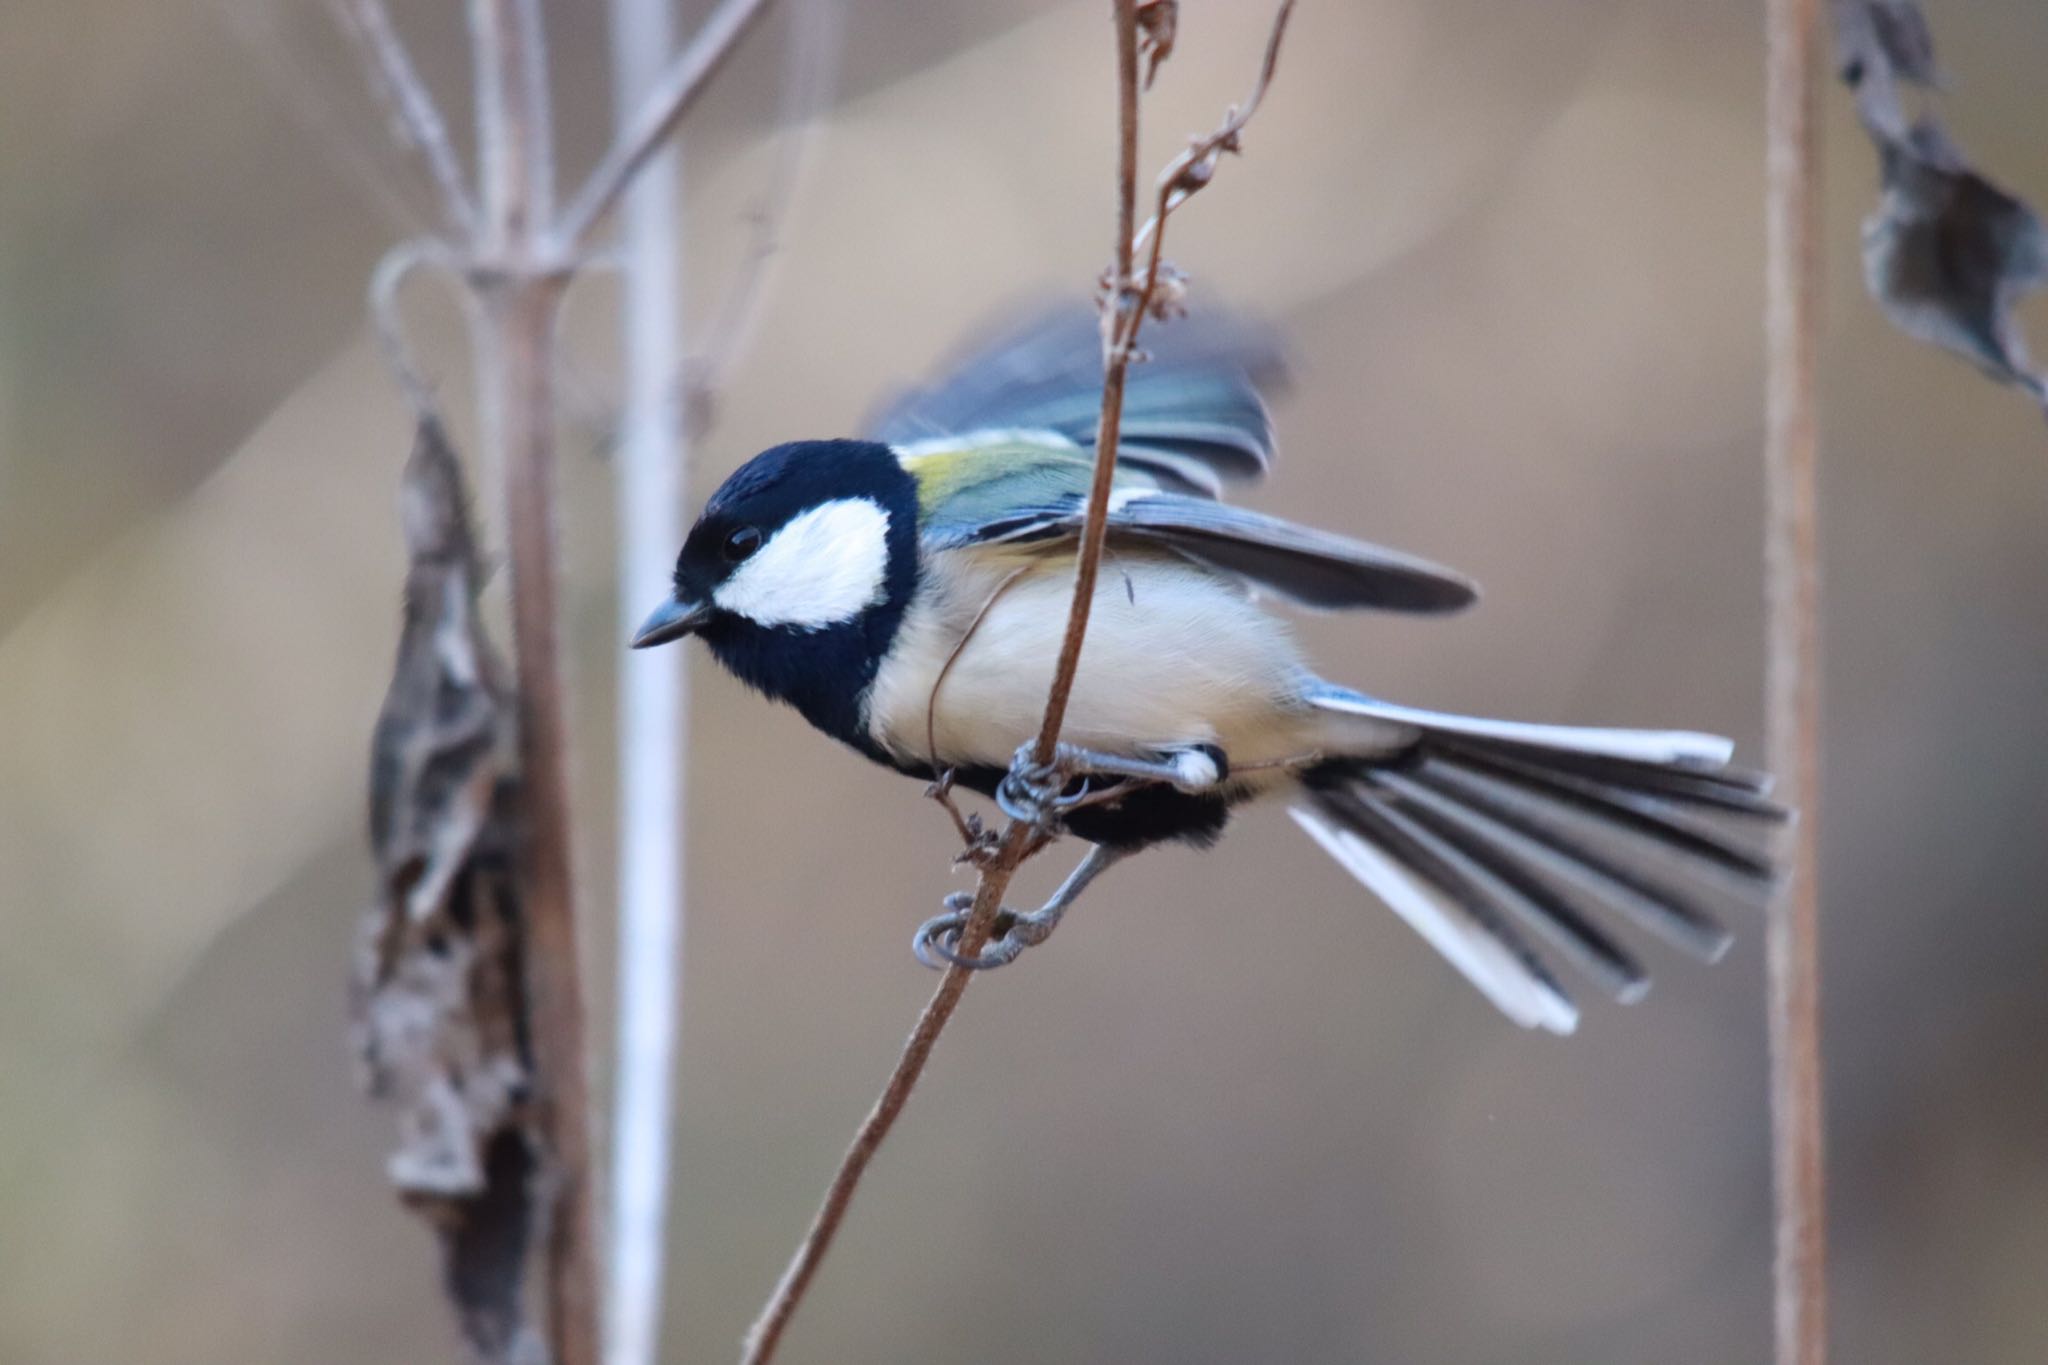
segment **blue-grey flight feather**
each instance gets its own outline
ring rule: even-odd
[[[1212,311],[1150,330],[1142,341],[1148,358],[1129,369],[1119,444],[1119,462],[1154,473],[1168,487],[1215,497],[1224,483],[1255,480],[1265,474],[1274,453],[1274,430],[1262,393],[1284,380],[1283,352],[1273,332]],[[1097,436],[1102,388],[1101,343],[1093,310],[1068,306],[1043,312],[983,343],[931,385],[901,393],[870,419],[872,437],[896,446],[975,431],[1046,431],[1092,451]]]

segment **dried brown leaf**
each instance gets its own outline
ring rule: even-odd
[[[352,993],[355,1041],[367,1088],[397,1109],[400,1138],[387,1173],[403,1199],[426,1216],[442,1236],[446,1280],[472,1351],[492,1363],[529,1360],[539,1344],[525,1321],[520,1292],[534,1221],[535,1146],[524,1113],[532,1066],[524,1031],[522,921],[512,861],[517,803],[501,669],[475,610],[482,569],[468,520],[460,465],[437,424],[424,420],[403,481],[402,506],[409,560],[403,628],[393,676],[372,742],[370,833],[380,892],[364,919]]]

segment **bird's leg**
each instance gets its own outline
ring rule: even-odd
[[[998,915],[991,939],[979,958],[959,955],[954,947],[971,913],[973,897],[967,892],[954,893],[945,899],[946,913],[925,922],[914,936],[913,951],[920,961],[938,971],[947,963],[980,971],[1012,963],[1025,948],[1045,942],[1065,912],[1100,874],[1129,853],[1096,844],[1044,905],[1035,911],[1021,914],[1005,908]]]
[[[1109,778],[1118,783],[1165,784],[1188,794],[1208,790],[1222,781],[1227,771],[1225,757],[1215,746],[1201,745],[1168,751],[1160,760],[1109,754],[1062,743],[1056,746],[1051,763],[1037,764],[1031,743],[1020,748],[994,796],[998,805],[1009,817],[1042,826],[1053,824],[1065,811],[1090,802],[1089,778]],[[1071,794],[1065,790],[1077,777],[1083,780],[1082,790]]]

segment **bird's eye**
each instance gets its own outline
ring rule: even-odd
[[[760,530],[751,526],[743,526],[729,533],[723,544],[722,551],[725,560],[731,563],[738,563],[751,557],[760,547],[763,539]]]

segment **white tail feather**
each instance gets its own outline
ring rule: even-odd
[[[1541,1028],[1558,1035],[1569,1035],[1577,1028],[1578,1012],[1572,1002],[1535,974],[1465,910],[1412,875],[1401,864],[1357,834],[1331,822],[1308,807],[1290,807],[1290,816],[1329,854],[1408,923],[1513,1021],[1526,1028]]]
[[[1327,684],[1309,693],[1308,700],[1320,709],[1447,733],[1640,762],[1714,768],[1725,766],[1733,756],[1734,744],[1723,737],[1695,732],[1564,726],[1507,721],[1424,710],[1386,702]]]

